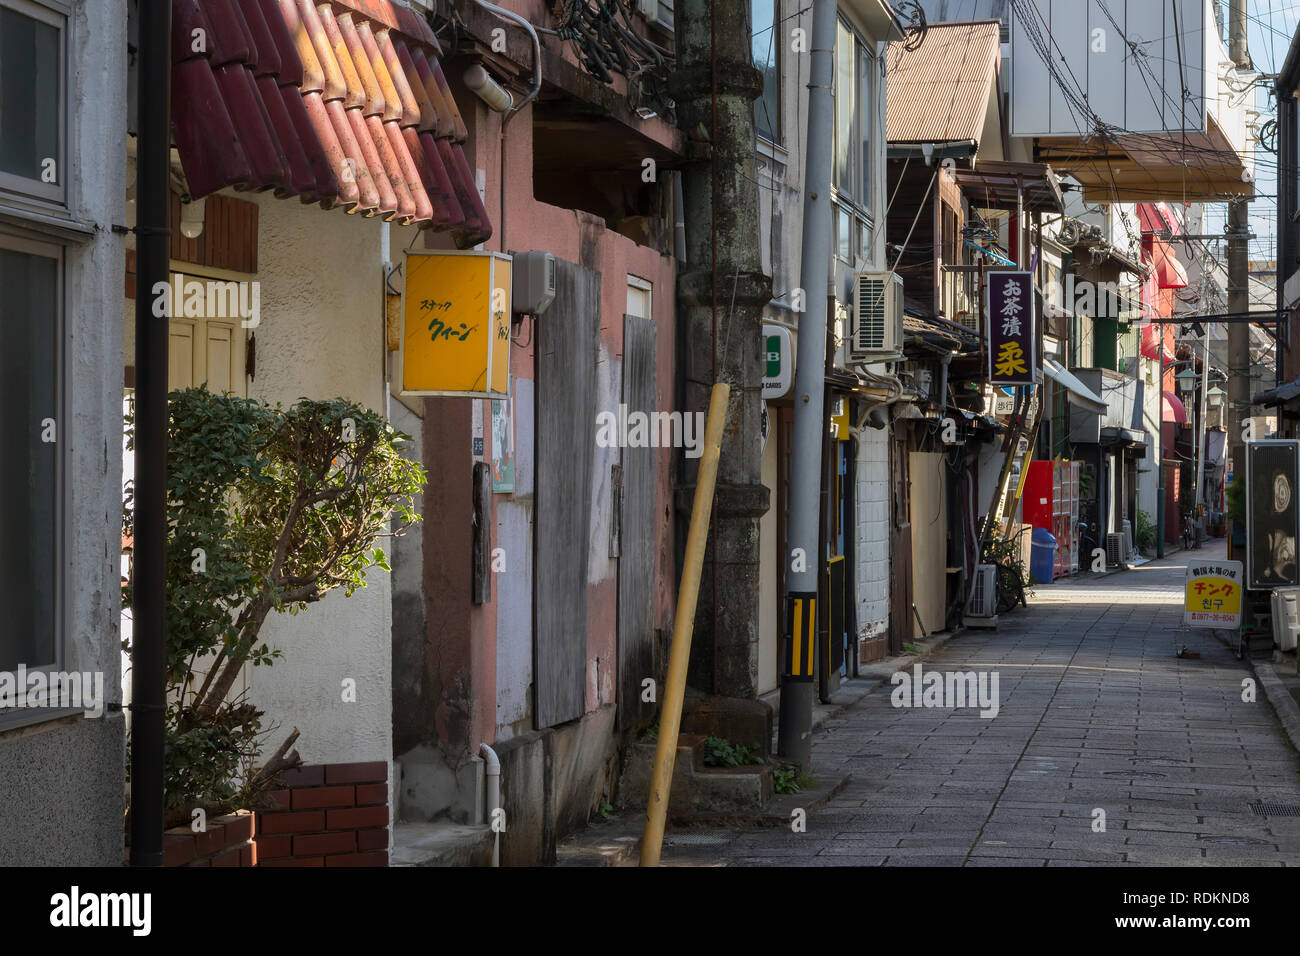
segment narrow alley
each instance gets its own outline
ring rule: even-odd
[[[1243,703],[1243,683],[1252,673],[1211,631],[1186,631],[1186,648],[1200,657],[1181,659],[1181,593],[1187,552],[1128,571],[1038,588],[1028,607],[1003,616],[998,630],[967,630],[922,662],[923,670],[997,672],[999,699],[997,716],[981,717],[978,709],[894,707],[888,683],[822,725],[815,736],[814,757],[818,777],[851,776],[846,787],[825,806],[808,814],[806,832],[773,829],[669,835],[664,861],[681,865],[779,866],[873,865],[969,866],[1246,865],[1282,866],[1300,864],[1300,816],[1257,816],[1252,804],[1300,805],[1300,763],[1263,692]],[[1190,555],[1216,555],[1224,549],[1217,541]]]

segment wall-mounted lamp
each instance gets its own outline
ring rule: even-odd
[[[187,238],[194,239],[201,235],[204,227],[206,198],[181,203],[180,226],[181,233]]]
[[[513,106],[513,98],[509,91],[491,77],[481,65],[475,64],[467,69],[463,75],[463,79],[467,87],[477,95],[493,110],[499,112],[507,112]]]

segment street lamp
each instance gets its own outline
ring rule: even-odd
[[[1195,390],[1198,376],[1192,368],[1189,367],[1175,375],[1178,392],[1185,394],[1190,394]]]

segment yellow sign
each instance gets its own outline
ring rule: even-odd
[[[836,440],[845,441],[851,437],[849,422],[849,402],[847,398],[838,398],[832,407],[831,425],[830,433]]]
[[[1187,569],[1184,622],[1186,626],[1234,629],[1240,626],[1242,609],[1242,563],[1235,561],[1207,559],[1190,563]]]
[[[511,313],[511,258],[497,252],[412,250],[406,252],[401,361],[401,392],[413,395],[448,395],[503,399],[508,397]]]

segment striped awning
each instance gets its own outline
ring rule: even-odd
[[[199,198],[226,187],[252,191],[275,190],[275,195],[399,222],[450,231],[461,248],[481,242],[491,235],[491,226],[462,147],[468,134],[440,66],[441,48],[425,20],[396,0],[338,0],[319,4],[306,0],[173,0],[172,127],[191,198]]]

